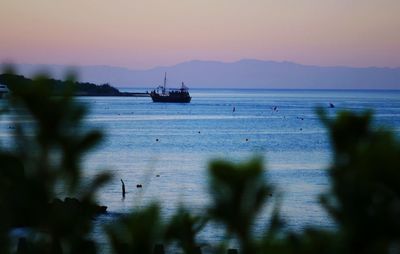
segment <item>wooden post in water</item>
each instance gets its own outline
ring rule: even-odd
[[[125,185],[123,180],[121,179],[120,178],[122,185],[122,196],[124,200],[125,196],[125,192],[126,193],[125,189]]]

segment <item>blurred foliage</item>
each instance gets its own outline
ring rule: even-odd
[[[10,235],[13,229],[17,227],[25,228],[26,234],[20,240],[19,253],[96,253],[96,245],[89,235],[92,226],[92,219],[99,211],[94,196],[98,188],[109,179],[109,174],[100,174],[89,182],[82,183],[82,170],[81,163],[84,155],[99,142],[102,136],[100,132],[95,130],[87,130],[82,124],[86,111],[85,107],[75,102],[73,98],[73,79],[69,78],[65,87],[54,96],[54,87],[51,81],[45,76],[38,76],[29,84],[21,83],[17,80],[7,85],[12,92],[9,98],[8,116],[13,120],[11,131],[14,137],[14,142],[0,149],[0,240],[0,253],[9,253],[11,241]],[[62,196],[71,196],[80,200],[66,199],[64,202],[58,199],[62,188]]]
[[[280,253],[284,254],[301,253],[400,253],[400,143],[391,131],[373,126],[371,112],[359,113],[341,112],[335,117],[329,117],[322,108],[316,112],[328,130],[333,150],[333,162],[328,170],[331,181],[330,190],[321,195],[321,204],[336,222],[335,229],[308,228],[295,232],[286,227],[280,213],[280,194],[275,192],[260,158],[255,158],[241,164],[218,160],[211,162],[208,171],[211,204],[198,215],[182,205],[170,219],[162,217],[162,208],[155,203],[121,216],[105,227],[105,234],[109,237],[111,252],[116,253],[165,253],[162,243],[168,247],[174,244],[180,249],[176,252],[199,254],[207,243],[199,242],[199,234],[209,222],[222,226],[226,237],[209,252],[216,253],[226,253],[233,239],[239,245],[239,253]],[[12,79],[8,85],[12,92],[5,114],[13,119],[13,143],[0,148],[0,253],[101,253],[92,237],[93,219],[106,208],[97,205],[95,195],[99,188],[110,179],[110,175],[103,173],[92,179],[83,178],[82,159],[102,138],[101,132],[89,129],[83,125],[87,109],[74,100],[74,79],[68,79],[62,87],[56,87],[50,78],[39,76],[28,83],[20,79]],[[264,232],[256,234],[254,227],[266,205],[271,212]],[[24,234],[15,236],[16,228],[23,228]]]
[[[210,188],[213,204],[210,209],[210,217],[223,224],[227,227],[228,235],[233,234],[238,238],[241,248],[243,254],[247,254],[254,253],[253,237],[251,231],[255,218],[259,211],[265,203],[268,193],[272,193],[272,187],[266,183],[263,174],[264,173],[262,161],[259,159],[255,159],[248,162],[237,164],[224,161],[215,161],[211,163],[209,169],[210,181]]]
[[[207,218],[204,216],[196,216],[182,206],[181,206],[166,227],[165,238],[168,242],[168,240],[177,242],[182,249],[184,253],[191,254],[198,254],[201,247],[197,241],[196,237],[204,227],[207,222]]]
[[[328,119],[324,111],[319,111],[320,117],[330,132],[334,154],[334,161],[329,171],[331,179],[331,191],[321,197],[322,203],[338,224],[339,231],[337,236],[342,241],[340,245],[345,246],[343,252],[352,253],[400,253],[400,143],[391,131],[383,129],[377,129],[371,125],[372,115],[369,111],[359,115],[349,112],[342,112],[333,120]]]
[[[163,231],[163,225],[161,224],[159,206],[154,204],[140,211],[136,211],[131,214],[122,217],[118,221],[107,227],[107,232],[111,241],[111,245],[115,253],[120,254],[136,253],[147,254],[153,253],[154,246],[161,238]]]

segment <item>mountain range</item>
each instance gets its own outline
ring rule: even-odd
[[[164,66],[143,70],[134,70],[121,67],[103,66],[83,66],[73,69],[78,73],[79,81],[100,84],[107,83],[117,87],[150,88],[163,84],[164,72],[167,72],[168,86],[179,87],[182,81],[191,88],[256,88],[281,89],[400,89],[400,68],[378,67],[314,66],[288,62],[267,61],[247,59],[235,62],[201,61],[197,60],[180,63],[172,66]],[[62,65],[43,65],[19,64],[15,66],[19,74],[31,77],[40,72],[46,71],[55,78],[62,79],[70,67]]]

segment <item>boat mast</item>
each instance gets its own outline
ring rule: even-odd
[[[163,94],[165,94],[166,88],[166,73],[165,71],[164,83],[163,90]]]

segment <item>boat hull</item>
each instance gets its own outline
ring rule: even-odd
[[[189,96],[161,96],[157,94],[152,94],[150,95],[154,103],[155,102],[172,103],[190,103],[191,99],[191,97]]]

